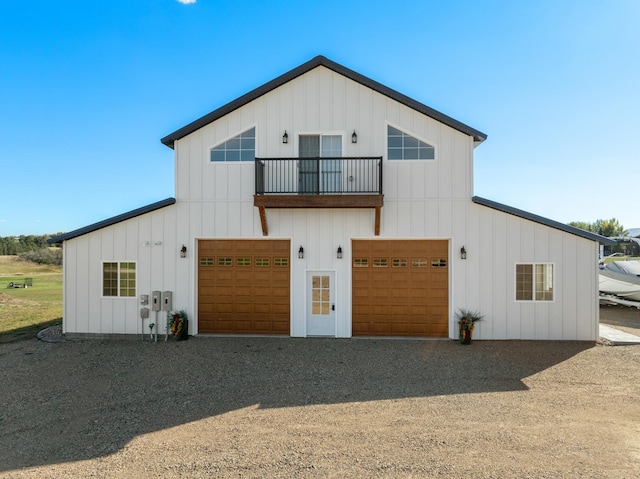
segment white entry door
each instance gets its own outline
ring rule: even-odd
[[[335,337],[336,329],[335,300],[335,273],[330,271],[309,271],[307,274],[307,336],[331,336]]]

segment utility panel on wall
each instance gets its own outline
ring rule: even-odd
[[[151,295],[151,310],[154,311],[160,311],[162,308],[161,309],[162,301],[161,302],[162,293],[159,291],[153,291]]]
[[[162,310],[165,311],[170,311],[172,308],[172,292],[170,291],[164,291],[162,294]]]

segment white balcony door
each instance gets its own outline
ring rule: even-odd
[[[342,158],[342,135],[300,135],[299,140],[299,182],[299,194],[315,194],[341,191],[342,181],[342,160],[320,158]]]
[[[342,160],[334,159],[329,159],[325,160],[321,160],[322,192],[338,192],[341,190],[342,178]],[[342,137],[339,135],[323,135],[321,138],[321,157],[330,158],[340,158],[342,155]]]

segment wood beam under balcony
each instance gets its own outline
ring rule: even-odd
[[[264,207],[259,207],[259,212],[263,236],[268,236],[268,228],[266,215],[266,211]]]
[[[281,195],[274,194],[270,195],[254,195],[254,206],[268,208],[374,208],[383,206],[383,201],[384,195],[367,195],[363,194],[353,195]]]
[[[375,208],[375,215],[374,232],[377,237],[380,233],[380,224],[381,208],[384,202],[384,195],[369,195],[365,194],[353,195],[254,195],[254,206],[258,207],[263,235],[268,236],[268,227],[266,213],[267,208]]]

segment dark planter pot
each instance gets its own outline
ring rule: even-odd
[[[460,327],[460,333],[459,340],[461,344],[465,345],[467,344],[471,344],[472,335],[472,331],[471,327],[467,326],[463,327]]]
[[[181,319],[176,321],[175,321],[172,327],[172,334],[174,339],[178,341],[184,340],[188,340],[188,319]]]

